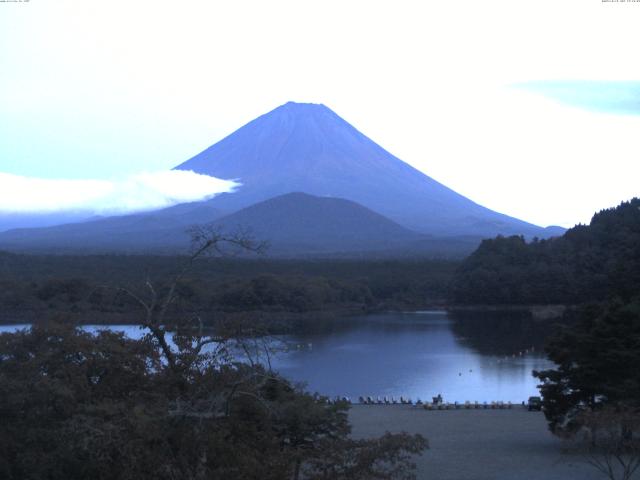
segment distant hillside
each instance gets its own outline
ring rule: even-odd
[[[614,208],[602,211],[594,215],[589,226],[579,225],[569,230],[561,237],[527,243],[523,238],[514,236],[484,240],[476,251],[464,261],[454,277],[452,292],[454,302],[470,304],[571,304],[615,298],[626,301],[640,294],[640,199],[635,198]]]
[[[45,227],[70,223],[82,222],[87,220],[90,214],[78,212],[50,213],[16,213],[0,212],[0,232],[6,231],[11,229],[24,228],[32,228]]]
[[[270,242],[269,254],[279,256],[314,256],[351,257],[355,255],[383,257],[401,257],[422,256],[446,258],[461,258],[472,252],[481,241],[481,237],[434,237],[414,232],[354,202],[338,198],[317,197],[303,193],[296,192],[269,199],[213,222],[224,231],[232,231],[239,228],[248,227],[255,237]]]
[[[271,253],[291,253],[346,252],[397,249],[419,240],[423,237],[356,203],[347,200],[334,198],[322,198],[300,193],[290,193],[253,205],[221,219],[214,223],[228,232],[241,227],[248,227],[256,237],[268,241],[271,245]]]
[[[189,247],[188,227],[206,216],[214,227],[227,232],[242,230],[250,231],[256,239],[267,241],[270,245],[267,254],[271,256],[290,257],[310,256],[351,257],[355,256],[396,257],[426,256],[444,258],[461,257],[471,252],[481,242],[479,237],[438,238],[413,232],[382,216],[354,202],[342,199],[317,197],[301,193],[291,193],[261,202],[226,216],[206,204],[180,205],[156,214],[104,218],[88,222],[37,229],[23,229],[0,233],[0,247],[8,250],[65,253],[184,253]]]
[[[468,235],[488,237],[500,234],[520,234],[531,236],[548,237],[551,232],[531,224],[493,211],[479,205],[432,179],[394,156],[368,138],[324,105],[294,103],[290,102],[256,119],[176,168],[238,181],[243,184],[235,192],[223,194],[211,200],[211,204],[227,211],[236,211],[261,201],[291,192],[302,192],[317,196],[342,198],[354,201],[412,230],[439,236]]]
[[[30,228],[16,229],[0,233],[0,248],[20,252],[75,253],[139,253],[147,251],[155,253],[170,253],[183,252],[189,246],[188,237],[185,232],[191,225],[203,222],[211,222],[225,214],[207,203],[190,203],[179,205],[158,211],[142,214],[97,218],[80,223],[67,224],[41,228]]]

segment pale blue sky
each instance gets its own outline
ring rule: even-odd
[[[126,183],[143,172],[160,172],[177,165],[255,117],[289,100],[323,103],[400,158],[481,204],[541,225],[587,222],[593,211],[639,194],[640,150],[639,79],[640,3],[606,3],[596,0],[403,1],[302,2],[298,1],[238,2],[119,0],[105,2],[32,0],[27,3],[0,3],[0,173],[52,179],[95,179]],[[17,193],[8,202],[26,203]]]

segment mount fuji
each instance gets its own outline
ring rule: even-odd
[[[488,209],[457,193],[392,155],[324,105],[289,102],[255,119],[212,146],[175,168],[235,181],[241,185],[232,192],[221,194],[210,200],[178,205],[163,210],[40,228],[14,229],[0,234],[0,248],[25,251],[129,252],[134,253],[151,252],[168,253],[186,250],[189,239],[185,232],[191,224],[214,222],[221,228],[239,227],[254,231],[261,239],[269,241],[279,255],[321,254],[347,252],[395,252],[437,255],[462,254],[471,252],[482,238],[501,234],[546,237],[561,234],[563,230],[558,227],[543,228]]]
[[[234,193],[222,194],[210,201],[217,208],[228,211],[235,211],[260,201],[287,193],[302,192],[317,196],[342,198],[356,202],[412,230],[439,236],[462,235],[494,236],[498,234],[517,234],[545,237],[550,235],[543,228],[496,212],[477,204],[436,181],[386,151],[324,105],[289,102],[259,117],[176,168],[226,179],[233,179],[243,184]]]

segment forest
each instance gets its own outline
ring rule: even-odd
[[[598,212],[593,217],[589,225],[578,225],[570,229],[562,236],[544,240],[534,239],[528,243],[522,236],[501,237],[484,240],[475,252],[465,259],[455,273],[451,286],[451,299],[454,304],[481,305],[529,305],[556,304],[575,305],[591,301],[602,301],[615,296],[627,302],[640,291],[640,199],[635,198],[616,207]]]
[[[337,314],[354,314],[373,311],[418,309],[446,303],[448,285],[458,263],[453,261],[421,259],[383,260],[278,260],[262,258],[258,254],[252,258],[201,258],[180,281],[172,314],[179,316],[194,311],[207,323],[214,322],[213,317],[233,317],[251,315],[266,320],[272,330],[308,329]],[[86,256],[27,255],[0,253],[0,306],[4,323],[18,323],[63,316],[80,323],[138,323],[134,300],[123,293],[123,289],[134,290],[144,287],[147,279],[165,287],[186,256],[120,256],[116,255]]]

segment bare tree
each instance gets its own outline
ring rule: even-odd
[[[194,369],[204,371],[212,364],[229,365],[239,351],[243,353],[251,368],[237,370],[245,372],[221,391],[203,390],[197,397],[183,398],[177,395],[172,414],[178,416],[194,417],[202,419],[229,415],[232,400],[241,396],[251,397],[268,410],[267,402],[263,402],[259,393],[266,382],[281,382],[280,378],[272,374],[270,357],[271,353],[270,338],[260,335],[253,326],[246,332],[243,324],[233,325],[218,322],[213,329],[206,329],[200,314],[170,311],[179,298],[179,285],[194,267],[195,262],[204,257],[231,257],[250,254],[261,254],[267,249],[267,243],[255,240],[248,230],[239,229],[232,233],[226,233],[212,225],[197,225],[190,229],[191,247],[188,255],[163,289],[146,277],[141,293],[131,288],[119,287],[118,290],[131,298],[142,308],[143,314],[140,324],[142,329],[147,329],[149,337],[157,344],[168,367],[180,379],[190,376],[189,371]],[[255,368],[264,358],[269,368],[265,371]],[[235,353],[230,353],[230,343]]]
[[[266,243],[255,240],[247,230],[241,230],[231,233],[226,233],[212,225],[200,225],[190,228],[191,242],[190,252],[169,283],[168,288],[160,289],[147,277],[144,282],[144,292],[140,293],[129,288],[119,287],[119,290],[137,302],[143,310],[140,327],[147,328],[151,336],[157,343],[169,367],[173,370],[190,367],[208,344],[224,344],[225,337],[205,332],[202,318],[198,315],[187,316],[168,322],[168,312],[178,299],[178,286],[199,258],[210,256],[226,257],[245,253],[261,254],[267,248]],[[179,349],[174,350],[167,338],[170,328],[175,330],[174,341]]]
[[[585,411],[579,419],[583,427],[583,440],[587,442],[585,457],[587,462],[611,480],[631,480],[640,467],[640,413],[636,408],[625,405],[612,405],[602,407],[596,410]]]

